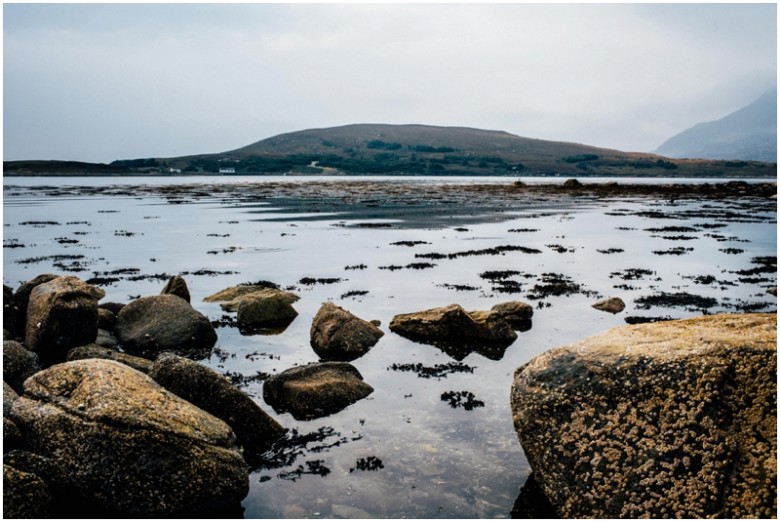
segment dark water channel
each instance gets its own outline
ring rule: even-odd
[[[381,180],[366,183],[363,189],[334,182],[195,184],[184,187],[172,183],[114,179],[4,179],[3,280],[13,287],[42,273],[72,274],[102,286],[110,302],[159,293],[169,276],[182,273],[189,286],[194,307],[219,324],[217,348],[204,363],[229,376],[290,431],[285,449],[275,455],[274,464],[251,474],[251,490],[243,504],[246,518],[483,518],[508,517],[530,470],[512,426],[509,395],[514,369],[544,351],[625,323],[721,312],[776,311],[776,298],[766,292],[776,285],[776,201],[749,197],[717,200],[693,198],[615,197],[608,198],[536,197],[463,189],[465,182],[437,182],[437,186]],[[262,399],[263,379],[291,367],[319,360],[309,345],[310,321],[324,301],[332,301],[364,319],[379,319],[385,335],[369,353],[353,363],[375,390],[369,397],[329,417],[304,422],[273,411]],[[511,299],[530,302],[536,309],[531,327],[503,352],[479,350],[455,354],[404,339],[386,329],[393,315],[457,303],[468,309],[484,309]],[[242,335],[217,304],[202,302],[204,297],[229,286],[264,279],[299,293],[298,318],[283,332],[273,335]],[[615,295],[627,302],[626,311],[613,315],[590,308],[598,298]]]

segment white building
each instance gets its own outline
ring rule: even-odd
[[[219,173],[222,174],[235,174],[235,168],[233,167],[220,167],[219,169]]]

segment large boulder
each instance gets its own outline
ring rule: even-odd
[[[448,306],[394,316],[389,325],[390,331],[414,341],[437,346],[457,360],[461,360],[474,351],[494,360],[501,360],[505,350],[517,338],[517,334],[500,313],[494,310],[466,312],[460,305],[454,304]]]
[[[259,456],[284,434],[284,428],[264,411],[246,394],[234,386],[224,377],[212,369],[191,360],[172,354],[163,354],[157,358],[149,372],[149,376],[171,392],[226,422],[233,430],[244,451],[245,458],[252,463],[259,462]]]
[[[363,381],[362,376],[356,368],[347,362],[323,362],[289,369],[264,381],[263,393],[265,401],[279,413],[290,412],[297,420],[308,420],[326,416],[335,413],[360,400],[373,392],[373,388]]]
[[[384,334],[381,330],[371,323],[357,317],[348,311],[329,302],[325,302],[321,307],[313,320],[310,330],[310,343],[315,352],[324,361],[350,361],[362,356],[370,350]]]
[[[219,302],[223,304],[219,305],[226,311],[234,312],[237,311],[241,300],[248,295],[259,293],[265,295],[277,295],[285,299],[289,304],[293,304],[300,299],[298,295],[291,292],[280,290],[277,285],[270,283],[264,283],[262,284],[243,284],[227,288],[204,298],[204,302]]]
[[[153,364],[151,360],[135,356],[125,353],[93,343],[91,344],[74,348],[69,351],[67,357],[67,361],[72,361],[88,359],[104,359],[119,362],[143,373],[148,374]]]
[[[37,354],[28,350],[20,343],[16,341],[3,341],[3,380],[9,384],[17,393],[22,393],[23,387],[23,382],[29,377],[41,369],[39,358]]]
[[[540,355],[516,371],[511,396],[514,425],[537,480],[559,515],[566,518],[745,518],[769,518],[776,515],[777,447],[777,347],[775,314],[726,314],[616,328],[573,345],[557,348]]]
[[[11,417],[20,429],[32,451],[55,461],[58,467],[68,470],[69,485],[76,494],[72,501],[90,509],[116,516],[137,517],[207,516],[233,509],[248,492],[248,469],[236,446],[234,433],[225,423],[164,389],[146,375],[118,362],[96,359],[62,363],[38,373],[25,382],[25,394],[12,405]]]
[[[197,358],[206,358],[217,341],[217,335],[209,320],[183,299],[174,295],[157,295],[137,299],[123,307],[117,315],[115,331],[122,347],[127,353],[149,358],[154,358],[161,353],[168,351]]]
[[[598,301],[590,306],[598,310],[616,314],[624,310],[626,306],[624,301],[618,297],[610,297]]]
[[[35,286],[31,291],[27,306],[25,337],[25,346],[38,354],[44,367],[64,360],[70,348],[93,342],[97,335],[97,301],[105,295],[104,291],[88,284],[78,278],[71,276],[61,276]]]

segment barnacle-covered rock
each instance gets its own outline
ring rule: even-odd
[[[516,370],[511,396],[513,421],[537,481],[559,515],[568,518],[663,518],[769,518],[777,513],[776,314],[726,314],[616,328],[578,343],[548,351]]]

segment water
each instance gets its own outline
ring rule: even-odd
[[[704,311],[693,306],[641,308],[641,298],[665,292],[715,298],[717,303],[706,312],[776,311],[776,298],[765,292],[776,285],[776,208],[774,200],[746,198],[717,201],[679,199],[672,202],[646,198],[579,199],[502,196],[500,191],[511,179],[285,178],[4,178],[3,279],[12,288],[44,272],[116,279],[103,285],[107,301],[127,302],[135,296],[158,294],[170,274],[185,274],[195,307],[214,321],[224,315],[217,304],[203,303],[204,296],[243,282],[266,280],[294,289],[302,298],[294,305],[300,315],[282,334],[243,336],[235,328],[219,327],[217,349],[204,363],[223,373],[244,376],[241,387],[284,426],[314,436],[297,459],[280,468],[256,470],[250,477],[251,491],[243,503],[246,518],[352,517],[477,518],[507,517],[530,470],[512,426],[509,395],[514,370],[539,353],[624,323],[627,316],[684,318]],[[332,301],[364,319],[380,319],[385,335],[368,354],[353,362],[375,391],[367,398],[330,417],[303,422],[275,412],[263,402],[261,373],[275,374],[293,366],[318,361],[308,342],[311,320],[324,301]],[[536,306],[532,329],[522,333],[497,361],[474,352],[459,361],[471,370],[430,379],[391,367],[416,363],[431,367],[457,362],[442,350],[403,339],[386,329],[393,315],[456,303],[467,309],[485,309],[508,300],[524,300]],[[528,298],[548,277],[543,274],[563,275],[580,289],[570,295]],[[469,410],[449,406],[442,393],[469,391],[485,405]],[[598,297],[621,296],[628,308],[615,316],[590,308]],[[499,282],[480,277],[485,271],[520,271],[507,278],[520,293],[503,293]],[[520,245],[541,253],[512,251],[490,256],[485,250],[504,245]],[[337,279],[336,284],[300,284],[304,277]],[[432,260],[425,255],[469,252],[483,253]],[[495,187],[484,191],[466,190],[473,182]],[[419,270],[407,266],[422,261],[436,266]],[[675,233],[664,227],[689,227]],[[409,247],[392,243],[423,242]]]

